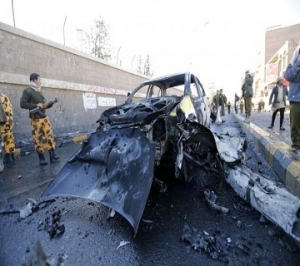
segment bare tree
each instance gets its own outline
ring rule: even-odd
[[[136,71],[139,73],[143,74],[143,75],[151,77],[152,75],[153,77],[153,71],[151,74],[151,70],[150,57],[148,53],[145,58],[145,61],[143,61],[143,59],[141,55],[139,55],[138,64]]]
[[[96,57],[100,58],[104,60],[111,60],[111,52],[112,48],[109,42],[109,36],[108,29],[101,17],[98,19],[94,19],[94,24],[91,28],[89,33],[81,29],[76,29],[78,33],[78,37],[80,44],[80,49],[85,52],[93,54]]]
[[[108,28],[105,24],[101,17],[97,20],[94,20],[95,25],[91,27],[91,32],[90,37],[92,45],[92,48],[91,53],[95,55],[95,56],[104,60],[110,60],[111,58],[111,46],[109,42],[109,39]]]
[[[146,57],[144,65],[144,72],[143,74],[150,77],[153,76],[153,72],[152,74],[151,72],[150,66],[151,67],[150,61],[150,57],[148,53],[146,56]]]
[[[79,48],[80,50],[86,53],[90,53],[91,49],[91,45],[90,34],[85,31],[81,29],[77,28],[78,38]]]
[[[139,73],[143,74],[142,69],[142,64],[143,62],[142,57],[140,54],[138,60],[138,65],[136,71]]]

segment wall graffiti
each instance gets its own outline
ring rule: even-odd
[[[117,94],[118,90],[116,89],[110,88],[99,86],[89,86],[87,90],[93,92],[99,93],[112,94]]]

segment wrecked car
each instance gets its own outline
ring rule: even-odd
[[[297,215],[300,209],[300,201],[291,195],[287,197],[287,193],[277,193],[282,188],[275,188],[272,184],[272,192],[279,196],[276,200],[287,202],[291,200],[295,203],[293,208],[287,209],[286,205],[282,205],[287,218],[293,222],[288,224],[275,213],[271,213],[266,207],[272,202],[274,194],[270,194],[268,190],[262,188],[263,178],[253,180],[252,176],[244,165],[244,152],[247,147],[246,141],[237,137],[226,139],[217,137],[210,129],[212,116],[210,102],[201,83],[197,77],[190,73],[180,73],[172,75],[151,79],[142,83],[129,95],[124,104],[109,109],[103,112],[97,122],[99,126],[82,145],[80,149],[72,156],[53,181],[46,189],[40,199],[44,200],[55,197],[68,195],[80,197],[100,203],[121,214],[131,224],[136,234],[147,202],[151,187],[157,180],[156,176],[162,166],[170,168],[175,178],[188,182],[196,178],[204,185],[212,179],[225,179],[241,197],[246,200],[269,219],[277,224],[299,241],[300,240],[299,219]],[[207,196],[212,206],[216,206],[214,199],[207,192]],[[263,201],[267,204],[256,204]]]
[[[162,163],[174,169],[175,177],[189,182],[194,176],[193,171],[195,167],[205,170],[205,172],[219,175],[222,165],[217,146],[216,138],[209,129],[211,112],[210,102],[201,83],[197,77],[190,73],[180,73],[149,80],[142,83],[129,95],[124,104],[109,109],[103,112],[98,121],[98,127],[72,158],[68,162],[43,194],[42,198],[47,198],[51,196],[68,195],[77,196],[100,203],[116,211],[126,218],[133,227],[137,231],[155,175],[156,170]],[[238,154],[234,160],[242,159]],[[210,178],[207,173],[204,178]]]

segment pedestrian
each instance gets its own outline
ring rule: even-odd
[[[13,132],[14,125],[13,114],[13,110],[12,105],[8,97],[0,92],[0,114],[1,112],[0,119],[0,130],[4,146],[4,151],[3,164],[10,164],[14,162],[15,160],[15,144]]]
[[[222,123],[223,122],[225,121],[224,116],[225,118],[225,111],[227,102],[227,98],[223,92],[223,89],[220,89],[220,95],[222,99],[222,103],[221,114]]]
[[[296,151],[300,152],[300,95],[300,45],[298,45],[294,52],[290,62],[285,72],[285,78],[289,83],[289,88],[288,99],[290,103],[290,124],[291,134],[292,146]]]
[[[217,117],[216,120],[216,124],[220,124],[222,123],[221,112],[223,102],[222,101],[222,97],[219,90],[217,90],[216,94],[213,98],[213,104],[217,114],[216,117]]]
[[[263,99],[261,99],[261,106],[263,112],[265,109],[265,103]]]
[[[258,103],[258,112],[261,112],[262,108],[262,105],[260,100]]]
[[[244,102],[242,98],[240,101],[240,111],[242,115],[244,112]]]
[[[246,123],[250,123],[251,117],[252,100],[253,92],[253,77],[250,73],[248,69],[245,73],[245,78],[244,82],[242,86],[242,97],[244,98],[245,104],[245,113],[246,117],[244,121]]]
[[[240,100],[240,98],[237,94],[236,92],[235,94],[235,98],[234,103],[235,113],[237,114],[238,113],[238,109],[237,105],[239,100]]]
[[[26,109],[31,110],[35,108],[39,108],[42,109],[33,114],[28,113],[30,119],[35,150],[38,154],[39,158],[39,165],[46,165],[47,163],[44,156],[44,149],[46,148],[49,152],[50,158],[50,162],[53,163],[59,160],[59,157],[55,153],[55,143],[49,117],[46,114],[45,106],[46,101],[41,90],[41,84],[40,75],[33,72],[30,76],[30,80],[29,87],[24,90],[22,96],[20,100],[20,107]],[[48,108],[52,107],[52,103]],[[43,144],[45,140],[45,145]]]
[[[228,110],[228,114],[230,114],[231,105],[230,101],[228,101],[227,106]]]
[[[278,111],[279,111],[280,115],[280,130],[282,131],[286,129],[281,125],[283,125],[284,115],[286,104],[286,96],[288,95],[288,91],[286,86],[283,86],[283,79],[282,77],[278,77],[276,82],[276,86],[274,87],[273,87],[269,100],[269,105],[272,105],[271,109],[273,113],[272,116],[271,125],[267,128],[272,129],[273,129],[276,116]]]

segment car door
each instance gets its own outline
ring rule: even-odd
[[[190,83],[190,94],[192,102],[194,106],[198,122],[203,125],[207,127],[209,127],[210,119],[210,103],[209,99],[206,95],[205,91],[202,85],[196,76],[191,76]]]

